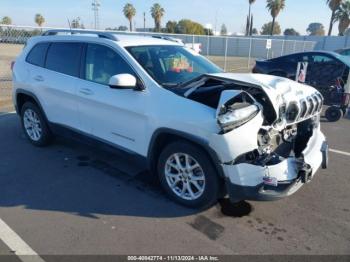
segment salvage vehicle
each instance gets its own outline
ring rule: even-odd
[[[293,54],[279,57],[268,60],[256,61],[256,65],[253,69],[253,73],[261,73],[284,77],[295,80],[298,64],[300,62],[307,62],[308,64],[305,83],[314,87],[322,94],[325,100],[324,102],[328,107],[325,113],[327,119],[332,122],[337,121],[345,115],[349,106],[350,96],[345,87],[348,79],[349,74],[350,62],[349,58],[338,54],[334,52],[320,51],[313,51],[311,52],[306,52]]]
[[[150,37],[118,35],[105,32],[70,30],[54,30],[45,32],[43,36],[31,38],[13,66],[13,102],[20,117],[24,132],[29,141],[36,146],[44,146],[50,143],[54,135],[74,134],[99,144],[105,144],[142,158],[150,171],[157,173],[163,188],[171,198],[181,204],[191,207],[207,207],[228,194],[233,204],[243,200],[277,200],[291,195],[312,179],[319,168],[326,168],[328,161],[328,145],[320,127],[320,113],[324,99],[316,89],[279,77],[256,74],[237,74],[225,73],[215,65],[194,51],[174,42]]]

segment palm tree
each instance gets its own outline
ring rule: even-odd
[[[10,17],[6,16],[2,18],[1,24],[10,25],[12,24],[12,19]]]
[[[251,31],[250,28],[252,28],[251,19],[252,21],[251,14],[251,7],[253,3],[255,3],[256,0],[248,0],[249,4],[249,9],[247,21],[246,30],[246,35],[251,35]]]
[[[339,27],[338,25],[339,31],[339,35],[343,37],[344,33],[348,28],[350,24],[350,1],[346,1],[346,2],[341,3],[340,7],[336,10],[334,17],[334,21],[337,22],[339,22]]]
[[[157,3],[152,6],[150,11],[153,19],[154,19],[155,23],[155,30],[156,32],[160,32],[161,30],[161,20],[164,15],[165,11],[158,3]]]
[[[133,18],[136,14],[136,10],[132,4],[128,3],[124,6],[123,11],[123,12],[125,16],[129,21],[129,30],[132,31],[132,20]]]
[[[45,18],[40,14],[36,14],[35,18],[35,22],[40,28],[45,22]]]
[[[335,13],[336,11],[340,6],[342,2],[342,0],[328,0],[326,1],[328,5],[332,12],[331,16],[329,29],[328,34],[328,36],[330,36],[332,32],[333,26],[335,22]]]
[[[270,35],[274,35],[273,34],[275,23],[276,18],[282,9],[283,10],[285,7],[285,0],[267,0],[267,8],[270,12],[273,19],[271,29]]]

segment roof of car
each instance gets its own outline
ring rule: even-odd
[[[171,38],[163,38],[163,36],[154,37],[151,35],[145,35],[119,34],[114,32],[102,31],[76,30],[71,30],[63,29],[61,30],[51,30],[47,31],[37,38],[39,42],[40,41],[40,37],[44,37],[42,39],[53,41],[56,40],[86,40],[91,39],[91,37],[102,39],[106,39],[114,41],[119,45],[124,47],[131,46],[156,45],[182,45],[175,41],[171,41]]]
[[[286,56],[292,55],[296,55],[311,54],[324,54],[333,55],[333,57],[336,53],[332,51],[316,50],[312,51],[300,52],[287,55]]]
[[[269,60],[277,60],[285,57],[301,55],[318,54],[327,54],[334,57],[339,58],[339,54],[333,51],[326,51],[320,50],[316,50],[314,51],[310,51],[294,53],[282,56],[276,57]]]
[[[151,45],[180,45],[180,44],[174,41],[164,40],[166,39],[155,38],[151,36],[147,35],[143,36],[135,35],[125,35],[119,34],[121,35],[117,35],[118,41],[118,43],[122,46],[132,46]]]

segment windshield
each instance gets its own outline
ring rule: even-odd
[[[156,82],[165,87],[176,87],[183,83],[191,80],[203,74],[220,73],[223,71],[214,64],[192,50],[181,46],[176,46],[160,45],[158,46],[146,46],[126,47],[129,52],[148,73]]]

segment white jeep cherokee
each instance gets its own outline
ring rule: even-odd
[[[45,32],[43,36],[31,38],[20,56],[16,59],[13,69],[13,100],[27,138],[35,145],[43,146],[49,143],[53,135],[67,130],[140,156],[145,159],[150,170],[157,173],[162,185],[171,198],[182,204],[193,207],[208,206],[216,202],[218,198],[228,194],[232,202],[243,200],[275,200],[291,195],[312,178],[320,166],[327,168],[328,146],[320,128],[320,114],[323,102],[321,94],[311,87],[278,77],[255,74],[234,74],[226,73],[203,57],[180,44],[156,38],[119,35],[107,32],[73,31],[58,30]]]

